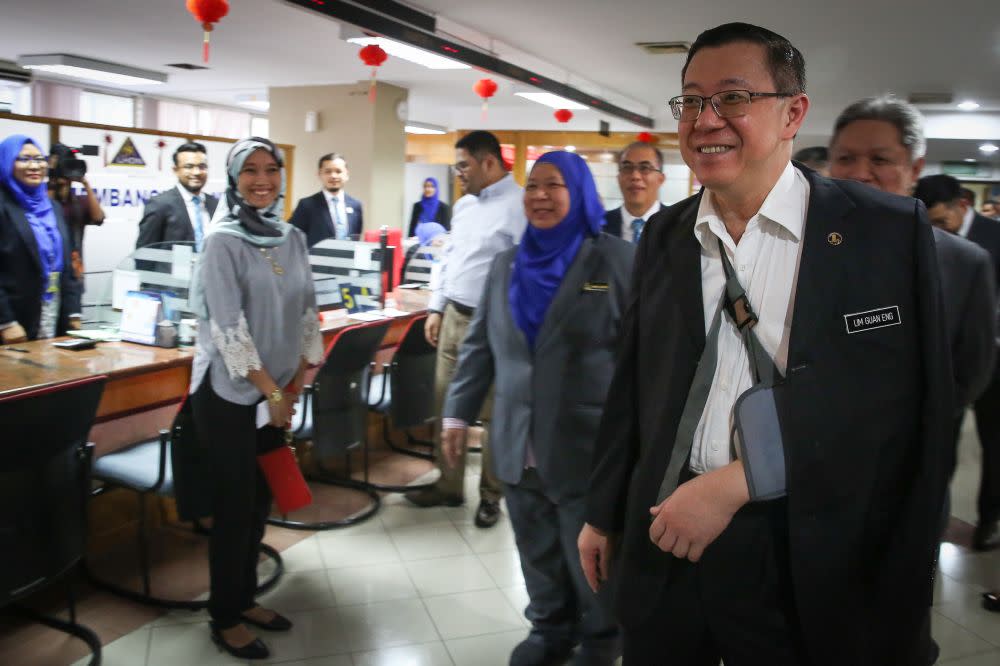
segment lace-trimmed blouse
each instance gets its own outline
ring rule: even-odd
[[[212,388],[221,397],[233,403],[248,405],[258,402],[262,395],[247,378],[249,371],[264,368],[279,386],[286,386],[293,378],[301,358],[314,365],[322,360],[323,350],[305,235],[295,228],[283,245],[263,251],[238,237],[226,234],[214,234],[207,237],[200,261],[209,318],[200,320],[190,391],[197,391],[207,371],[211,373]],[[281,275],[274,269],[280,267]]]

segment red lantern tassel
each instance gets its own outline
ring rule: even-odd
[[[210,34],[213,29],[213,24],[205,21],[202,25],[204,33],[203,46],[203,60],[206,64],[209,62],[210,48]]]
[[[371,75],[369,93],[369,99],[370,103],[374,103],[376,99],[376,81],[377,67],[373,67]]]

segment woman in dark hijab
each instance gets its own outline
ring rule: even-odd
[[[0,341],[4,344],[63,335],[69,329],[78,329],[81,306],[80,284],[72,269],[72,240],[59,204],[51,201],[44,181],[47,170],[47,159],[32,139],[23,135],[12,135],[0,143]]]
[[[435,222],[443,226],[446,231],[450,230],[450,207],[439,199],[438,181],[434,178],[426,178],[423,185],[423,194],[421,200],[415,203],[412,210],[409,226],[408,237],[417,236],[417,227],[420,223],[429,222]]]
[[[562,663],[579,644],[575,663],[612,666],[619,653],[616,624],[597,602],[584,577],[576,546],[576,538],[583,525],[591,456],[606,394],[612,377],[615,353],[631,272],[634,245],[601,232],[605,214],[587,164],[576,154],[559,151],[544,154],[532,169],[525,188],[524,205],[529,224],[519,246],[496,256],[465,339],[443,411],[443,452],[450,465],[459,458],[467,427],[477,414],[491,384],[495,391],[490,437],[496,476],[501,479],[530,600],[525,614],[533,626],[528,637],[513,649],[511,665]]]
[[[227,159],[228,187],[208,229],[191,290],[191,308],[199,315],[199,334],[193,367],[189,402],[198,439],[211,458],[213,524],[209,548],[211,636],[218,646],[240,659],[264,659],[269,650],[245,625],[273,631],[289,631],[292,622],[273,611],[259,607],[254,600],[259,548],[272,498],[255,457],[281,441],[307,366],[320,363],[323,352],[305,234],[282,220],[285,180],[282,152],[269,141],[253,137],[235,143]],[[257,429],[258,406],[266,401],[268,425]]]

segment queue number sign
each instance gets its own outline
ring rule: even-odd
[[[347,283],[340,284],[340,292],[342,303],[348,314],[352,314],[375,309],[374,307],[363,303],[362,300],[367,301],[371,296],[369,288]]]

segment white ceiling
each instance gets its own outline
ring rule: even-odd
[[[941,137],[1000,140],[1000,12],[986,10],[986,0],[954,0],[946,6],[927,0],[746,0],[739,4],[648,0],[414,0],[413,5],[438,15],[439,28],[497,52],[500,57],[603,96],[655,119],[659,131],[675,130],[664,101],[677,92],[683,56],[651,56],[633,46],[638,41],[693,40],[701,30],[726,21],[745,20],[769,27],[789,37],[805,54],[812,107],[803,132],[803,142],[824,140],[837,113],[851,101],[877,93],[951,92],[958,101],[971,97],[984,105],[974,137],[937,129]],[[231,0],[230,11],[212,34],[211,70],[188,72],[165,67],[168,62],[200,62],[201,31],[180,0],[90,0],[82,4],[63,0],[0,0],[0,58],[10,60],[31,53],[64,52],[168,72],[170,82],[133,91],[233,105],[238,95],[263,95],[270,86],[346,83],[368,78],[369,71],[357,58],[358,47],[341,41],[339,23],[277,0]],[[599,113],[582,111],[567,125],[556,124],[549,109],[511,95],[524,87],[503,80],[484,124],[471,84],[483,75],[475,71],[434,71],[391,58],[379,71],[379,78],[410,89],[410,119],[452,127],[596,130]],[[633,131],[637,127],[610,118],[614,130]]]

